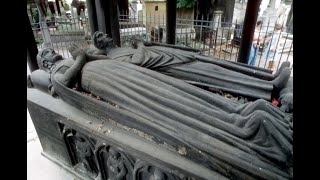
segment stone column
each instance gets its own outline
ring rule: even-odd
[[[132,9],[134,10],[132,15],[132,19],[133,17],[135,22],[137,22],[138,17],[137,4],[138,2],[135,0],[132,0],[131,5]]]
[[[75,7],[71,6],[70,9],[71,7],[71,14],[73,18],[77,21],[78,19],[77,9]]]
[[[106,23],[106,19],[109,19],[107,18],[106,17],[107,13],[105,11],[105,2],[102,0],[95,0],[95,4],[96,12],[97,22],[98,30],[101,31],[110,35],[111,30],[107,30],[107,25],[109,25],[109,23]]]
[[[169,44],[175,44],[176,26],[176,0],[167,0],[166,3],[166,43]]]
[[[65,10],[61,1],[61,0],[58,1],[59,3],[61,14],[63,17],[65,14]]]
[[[143,10],[139,10],[138,13],[138,22],[139,24],[143,24],[144,23],[143,20]]]
[[[32,13],[30,5],[28,3],[27,8],[27,14],[30,22],[33,22],[32,17]]]
[[[233,17],[235,6],[235,0],[225,0],[221,2],[221,6],[223,10],[224,14],[224,23],[226,24],[222,24],[222,27],[229,27],[233,25],[231,24],[233,19]]]
[[[53,1],[53,4],[55,12],[55,16],[58,16],[58,11],[57,6],[55,1]]]
[[[251,48],[254,34],[256,24],[258,16],[259,8],[261,1],[262,0],[248,0],[247,5],[244,21],[240,46],[238,58],[238,60],[236,61],[241,62],[247,64],[249,59],[250,53]]]
[[[35,40],[32,30],[30,20],[29,22],[29,17],[26,17],[27,27],[26,26],[27,36],[27,62],[31,73],[32,72],[35,70],[39,69],[36,58],[36,56],[38,52],[37,46]],[[27,13],[26,16],[28,16]]]
[[[110,17],[110,21],[111,33],[114,44],[118,46],[119,47],[121,46],[120,37],[120,27],[118,17],[118,10],[119,12],[118,5],[118,0],[109,0],[108,3],[108,7],[105,9],[109,8],[109,12],[108,16]]]
[[[39,19],[40,27],[44,43],[43,42],[44,47],[51,47],[51,41],[49,29],[47,25],[44,13],[40,6],[40,2],[39,0],[35,0],[37,8],[39,12]]]
[[[55,0],[55,3],[57,8],[57,12],[60,17],[62,15],[61,12],[60,4],[60,0]]]
[[[213,26],[212,25],[213,29],[215,29],[221,28],[221,19],[223,12],[224,11],[214,11],[214,15]]]
[[[86,0],[88,16],[89,25],[91,33],[91,36],[94,32],[98,31],[98,27],[97,20],[96,10],[95,1],[93,0]]]

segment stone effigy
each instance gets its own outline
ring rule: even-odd
[[[183,76],[173,75],[174,71],[189,69],[188,75],[196,74],[192,68],[205,70],[203,62],[199,62],[195,65],[190,62],[194,62],[193,53],[180,49],[170,53],[171,47],[146,47],[139,44],[137,49],[131,48],[132,52],[126,51],[122,48],[108,49],[107,55],[88,53],[73,45],[69,50],[73,58],[65,60],[51,49],[45,49],[39,52],[38,59],[40,70],[33,72],[29,80],[29,85],[44,90],[48,88],[53,95],[57,95],[64,101],[81,110],[101,118],[110,118],[127,126],[134,128],[158,138],[160,142],[168,144],[177,149],[183,147],[182,154],[191,160],[200,164],[229,178],[248,179],[288,179],[292,178],[291,174],[293,153],[292,148],[293,139],[292,132],[293,125],[292,116],[269,102],[262,99],[242,104],[230,101],[218,95],[196,86]],[[215,73],[220,72],[225,75],[231,72],[230,81],[238,76],[248,80],[253,80],[252,86],[265,84],[264,88],[271,92],[273,87],[285,83],[287,71],[285,66],[273,82],[268,82],[239,73],[227,71],[212,63]],[[112,175],[121,177],[129,170],[118,162],[119,170]],[[87,96],[78,91],[86,92],[96,96],[99,100]],[[109,159],[108,168],[113,166]],[[251,85],[243,83],[243,87]],[[125,52],[123,56],[118,52]],[[113,154],[119,155],[111,150]],[[118,161],[116,156],[114,161]]]
[[[169,45],[165,45],[158,43],[142,42],[137,39],[133,40],[133,48],[121,48],[114,46],[111,38],[101,32],[96,32],[93,36],[93,42],[97,50],[89,53],[99,52],[100,54],[104,49],[106,57],[95,57],[92,59],[105,59],[126,62],[150,69],[182,80],[190,84],[204,88],[208,88],[220,90],[237,95],[245,96],[254,100],[259,98],[271,101],[272,96],[277,96],[288,80],[291,72],[289,68],[290,64],[289,62],[284,62],[277,72],[273,75],[258,68],[254,69],[241,65],[225,61],[217,60],[200,55],[196,50],[190,51],[193,49]]]

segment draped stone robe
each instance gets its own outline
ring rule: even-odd
[[[108,57],[113,60],[127,62],[159,72],[182,80],[190,84],[205,88],[211,88],[238,95],[251,98],[252,99],[263,99],[271,101],[271,97],[274,87],[272,81],[264,80],[231,70],[209,62],[198,61],[195,56],[199,54],[199,53],[159,46],[141,46],[137,49],[125,48],[115,48],[108,52]]]
[[[186,147],[186,157],[194,160],[228,177],[236,177],[242,179],[289,179],[288,169],[292,166],[292,125],[291,116],[263,99],[244,104],[235,103],[225,98],[207,91],[178,79],[162,74],[150,69],[156,69],[175,65],[174,61],[184,61],[188,55],[180,59],[180,54],[175,54],[173,59],[163,54],[158,53],[154,54],[150,51],[141,49],[145,54],[134,53],[130,59],[123,59],[122,61],[130,60],[130,63],[113,60],[99,60],[86,63],[81,70],[77,72],[81,87],[85,91],[101,98],[102,102],[84,95],[70,88],[61,80],[67,70],[73,66],[59,64],[54,71],[51,79],[54,87],[60,97],[65,101],[86,112],[90,112],[95,116],[113,119],[118,122],[137,129],[158,138],[164,142],[175,147]],[[153,61],[140,61],[135,65],[136,60],[151,60]],[[107,102],[118,105],[118,109]],[[159,61],[163,57],[166,61]],[[147,56],[142,58],[137,56]]]

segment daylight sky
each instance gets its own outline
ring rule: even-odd
[[[69,4],[71,4],[72,0],[67,0],[65,1]],[[79,0],[82,1],[86,1],[84,0]]]

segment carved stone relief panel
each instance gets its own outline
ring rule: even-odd
[[[134,168],[133,179],[136,180],[176,180],[180,179],[180,178],[170,173],[165,172],[158,168],[147,163],[143,161],[138,160],[135,164]]]
[[[64,127],[62,134],[67,147],[70,158],[74,168],[82,171],[92,176],[92,177],[96,177],[98,175],[99,171],[96,160],[94,154],[95,145],[95,141],[93,139],[89,138],[83,134],[72,129],[67,129],[69,128]]]
[[[99,166],[101,173],[102,179],[119,180],[132,180],[133,168],[134,160],[129,156],[122,152],[116,148],[105,144],[98,147],[97,146],[96,153],[95,152],[99,165]]]

